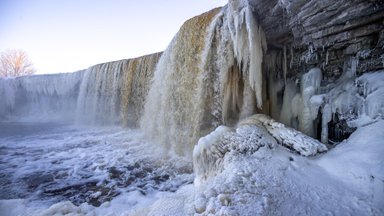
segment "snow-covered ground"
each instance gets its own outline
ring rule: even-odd
[[[265,145],[253,154],[246,154],[236,151],[230,151],[225,154],[220,165],[222,171],[200,183],[196,189],[195,202],[196,211],[205,215],[211,214],[224,215],[384,215],[384,156],[384,135],[383,131],[384,121],[380,121],[359,129],[347,140],[324,154],[309,158],[300,156],[279,145],[272,147]],[[252,134],[248,134],[248,139],[252,139]]]
[[[63,136],[50,132],[51,135],[38,135],[33,144],[30,138],[3,138],[1,150],[2,158],[2,177],[8,173],[7,169],[13,169],[13,180],[24,179],[19,175],[31,175],[42,170],[51,174],[56,167],[68,172],[68,177],[63,179],[54,177],[53,182],[45,182],[38,186],[35,193],[26,192],[24,199],[4,198],[4,184],[2,180],[2,201],[0,201],[0,215],[194,215],[376,215],[384,215],[384,142],[384,121],[379,121],[360,128],[348,139],[327,152],[308,157],[300,156],[293,148],[289,149],[281,143],[272,143],[275,138],[270,137],[263,125],[253,119],[246,121],[235,130],[219,127],[218,131],[202,139],[194,153],[198,154],[204,152],[204,148],[210,150],[207,155],[214,154],[217,161],[211,161],[211,168],[201,172],[196,172],[199,167],[195,167],[195,184],[189,183],[193,175],[182,170],[189,165],[175,158],[169,162],[161,161],[149,156],[155,149],[143,148],[138,144],[145,144],[140,132],[115,128],[89,129],[80,131],[73,129],[65,131]],[[94,179],[98,179],[98,185],[108,187],[107,181],[111,187],[109,191],[118,191],[119,195],[111,197],[111,201],[105,201],[98,207],[78,201],[75,206],[68,198],[43,196],[47,187],[60,187],[56,184],[72,184],[88,177]],[[130,186],[122,186],[124,180],[120,180],[117,176],[122,175],[129,177],[129,170],[123,170],[139,160],[143,168],[152,168],[147,174],[150,178],[140,178]],[[44,147],[42,157],[35,158],[27,153],[24,157],[17,157],[16,151],[12,154],[4,154],[11,151],[7,148],[26,148],[31,144],[36,147]],[[100,187],[88,187],[88,194],[80,190],[77,194],[82,194],[86,197],[107,197]],[[157,173],[166,173],[173,176],[158,184],[151,180],[156,179]],[[237,140],[242,140],[245,144],[239,148],[224,148]],[[263,140],[264,145],[259,145],[255,142],[246,142],[254,139]],[[60,160],[62,165],[55,166],[51,160]],[[74,144],[85,140],[89,142],[80,146]],[[201,178],[203,172],[212,174]],[[215,151],[215,146],[221,146],[220,151]],[[144,184],[148,186],[140,188],[138,184]],[[87,163],[91,169],[84,168]],[[115,171],[111,172],[111,167],[115,167]],[[52,205],[58,199],[62,201]],[[250,122],[257,122],[252,127]],[[156,166],[155,161],[163,166]]]

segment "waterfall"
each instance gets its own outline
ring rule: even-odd
[[[253,114],[262,107],[262,65],[263,53],[266,49],[266,43],[264,33],[257,23],[250,6],[247,1],[230,1],[226,7],[219,9],[215,9],[189,20],[183,25],[166,50],[158,63],[147,98],[141,123],[141,127],[148,136],[163,145],[166,152],[175,152],[181,155],[190,156],[194,145],[200,137],[207,134],[220,124],[233,125],[240,119]]]
[[[14,78],[0,79],[0,100],[2,103],[0,107],[0,120],[47,121],[55,121],[68,123],[95,124],[105,124],[110,125],[115,124],[119,124],[123,126],[137,126],[143,110],[145,98],[149,89],[149,81],[153,75],[154,69],[162,53],[156,53],[151,55],[131,59],[99,64],[79,72],[47,75],[37,75]]]
[[[93,66],[86,70],[81,86],[77,102],[77,122],[85,124],[120,124],[124,126],[136,126],[142,112],[145,98],[148,90],[149,81],[153,75],[153,71],[161,53],[153,54],[133,59],[123,60],[105,63]]]
[[[51,75],[39,75],[5,79],[0,79],[0,99],[2,103],[0,107],[0,119],[7,120],[40,121],[61,121],[70,122],[74,120],[74,111],[76,108],[76,102],[78,89],[83,75],[83,71],[72,73],[67,73]]]

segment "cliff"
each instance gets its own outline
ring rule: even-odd
[[[286,51],[288,69],[288,76],[297,74],[307,69],[312,66],[321,67],[327,78],[338,77],[342,72],[344,65],[354,59],[360,61],[355,71],[359,74],[369,71],[375,71],[383,68],[384,50],[383,51],[384,39],[383,23],[384,15],[384,3],[381,1],[368,1],[364,0],[348,1],[336,1],[327,0],[323,1],[309,0],[291,0],[287,1],[277,0],[252,0],[250,2],[259,21],[265,32],[268,43],[271,50],[276,49],[282,52]]]

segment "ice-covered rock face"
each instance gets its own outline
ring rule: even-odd
[[[300,85],[290,80],[286,81],[282,103],[281,113],[277,119],[281,122],[325,143],[332,142],[339,142],[348,137],[356,128],[383,118],[384,114],[383,107],[384,103],[383,92],[384,71],[380,71],[364,74],[357,78],[349,69],[335,82],[328,83],[321,85],[322,77],[320,68],[315,68],[302,75],[298,81]]]
[[[285,147],[289,151],[291,151],[303,156],[310,156],[327,151],[327,147],[323,144],[316,140],[294,129],[286,127],[267,116],[262,114],[257,114],[245,119],[239,123],[235,129],[223,126],[219,126],[215,131],[200,139],[194,149],[193,153],[194,171],[196,176],[195,181],[196,186],[202,185],[207,179],[212,178],[223,170],[223,165],[226,155],[251,155],[256,152],[261,148],[273,149],[278,145]]]

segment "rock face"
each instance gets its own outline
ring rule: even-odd
[[[344,80],[351,89],[357,77],[362,74],[383,69],[383,17],[384,4],[371,1],[347,1],[336,2],[331,1],[275,0],[250,0],[246,1],[230,0],[225,7],[208,12],[187,21],[176,36],[159,62],[149,94],[141,126],[144,130],[168,149],[172,149],[180,154],[189,155],[198,138],[207,134],[219,125],[234,126],[241,120],[257,113],[263,113],[314,138],[328,142],[329,135],[335,133],[327,131],[334,126],[328,125],[339,111],[337,100],[319,96],[328,93]],[[342,116],[330,124],[345,125],[340,121],[345,121],[349,111],[354,112],[353,119],[366,113],[353,106],[351,109],[343,109]],[[340,139],[345,138],[353,129],[344,127]],[[380,111],[371,116],[380,116]]]
[[[325,0],[321,1],[313,0],[250,0],[252,5],[260,23],[265,32],[270,50],[276,49],[283,53],[285,47],[287,59],[288,71],[288,75],[292,76],[306,70],[310,67],[314,66],[322,68],[324,73],[327,77],[338,77],[342,72],[343,68],[350,66],[351,58],[360,61],[355,71],[359,74],[369,71],[375,71],[383,68],[384,52],[384,32],[383,28],[384,24],[384,2],[372,0],[339,1]]]
[[[326,143],[329,137],[332,141],[338,142],[347,137],[354,129],[348,126],[348,121],[366,115],[372,118],[382,115],[380,111],[373,114],[367,107],[373,105],[366,105],[362,108],[353,104],[363,104],[361,97],[350,94],[343,94],[343,100],[340,92],[355,92],[355,89],[363,88],[367,85],[377,85],[372,82],[364,82],[363,87],[359,78],[362,74],[380,71],[384,68],[384,2],[359,0],[353,1],[326,1],[306,0],[250,0],[249,2],[260,25],[265,32],[268,48],[264,61],[263,73],[266,92],[266,103],[268,107],[264,108],[263,112],[282,122]],[[310,71],[315,68],[320,71],[320,78],[316,84],[307,83]],[[334,94],[339,91],[340,96]],[[339,104],[342,99],[344,104]]]

